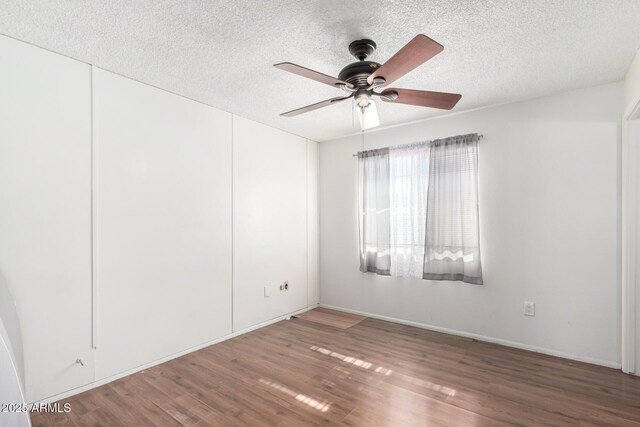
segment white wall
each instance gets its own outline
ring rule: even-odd
[[[625,119],[629,119],[633,115],[635,119],[640,119],[640,111],[638,108],[640,105],[640,49],[636,55],[626,75],[624,83],[624,94],[625,102],[624,115]]]
[[[640,223],[638,222],[640,193],[640,52],[639,50],[627,73],[624,83],[625,107],[624,118],[625,122],[623,148],[623,184],[624,189],[623,210],[623,239],[624,245],[623,268],[623,293],[624,297],[623,306],[623,353],[623,370],[640,374]]]
[[[26,395],[29,401],[38,400],[64,389],[70,389],[93,381],[93,357],[91,347],[91,131],[90,66],[4,37],[0,37],[0,167],[0,275],[15,298],[23,335],[25,366]],[[84,359],[85,367],[75,363],[77,358]]]
[[[317,280],[317,217],[312,211],[317,205],[317,144],[103,70],[0,36],[0,277],[16,298],[24,345],[27,401],[62,397],[222,339],[316,303]],[[264,298],[264,284],[278,285],[288,279],[290,290]]]
[[[233,225],[234,331],[240,330],[288,312],[296,311],[307,306],[307,219],[306,215],[307,205],[307,150],[306,139],[245,119],[234,117],[233,176]],[[272,288],[271,296],[265,297],[264,286]],[[290,289],[281,291],[279,287],[287,281]]]
[[[620,304],[619,267],[620,119],[622,115],[622,84],[616,83],[446,117],[369,133],[364,137],[367,149],[474,132],[485,134],[480,143],[480,207],[484,286],[387,277],[360,273],[358,267],[356,202],[357,160],[351,155],[361,149],[360,135],[320,144],[320,272],[322,304],[375,314],[437,328],[613,366],[620,366]],[[526,317],[522,315],[524,301],[536,301],[536,317]]]
[[[231,149],[231,115],[204,105],[99,69],[94,68],[93,80],[94,110],[94,149],[96,176],[95,200],[96,204],[95,264],[98,296],[96,378],[103,378],[204,343],[231,333]]]
[[[623,212],[623,312],[622,318],[624,323],[623,328],[623,370],[640,376],[640,236],[639,202],[640,198],[640,120],[632,120],[625,123],[623,162],[624,185]]]

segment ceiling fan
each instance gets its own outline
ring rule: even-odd
[[[404,104],[451,110],[461,98],[461,94],[404,89],[384,88],[442,51],[444,47],[427,36],[419,34],[382,65],[365,59],[375,51],[376,43],[368,39],[356,40],[349,45],[349,52],[359,61],[348,65],[341,70],[337,78],[288,62],[274,64],[274,67],[351,92],[348,96],[336,97],[283,113],[280,116],[292,117],[349,99],[354,97],[363,130],[380,125],[373,97],[378,97],[384,102]]]

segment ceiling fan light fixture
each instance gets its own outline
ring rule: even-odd
[[[355,95],[355,101],[358,106],[358,107],[365,108],[370,105],[371,99],[371,95],[366,92],[362,92]]]
[[[366,130],[380,125],[376,104],[373,100],[369,99],[366,106],[357,105],[357,110],[362,130]]]

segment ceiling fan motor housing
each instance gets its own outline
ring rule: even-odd
[[[367,78],[377,70],[380,66],[380,64],[372,61],[359,61],[346,66],[340,72],[338,78],[351,84],[357,87],[365,87],[369,86]]]
[[[376,43],[369,39],[362,39],[351,42],[348,49],[350,53],[359,60],[363,61],[376,50]]]
[[[368,86],[367,77],[377,70],[380,64],[370,61],[366,61],[366,58],[376,50],[376,43],[369,39],[360,39],[352,42],[349,46],[349,52],[360,61],[346,66],[341,71],[338,77],[339,79],[347,82],[357,87],[364,87]]]

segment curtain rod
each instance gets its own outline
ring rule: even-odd
[[[445,138],[441,138],[432,140],[415,142],[411,143],[397,145],[389,147],[384,147],[373,149],[360,151],[351,155],[356,158],[360,154],[388,148],[406,148],[414,146],[428,145],[436,141],[439,141],[475,135],[476,134],[466,134],[464,135],[458,135],[450,137]],[[479,140],[485,137],[483,134],[477,134]]]

